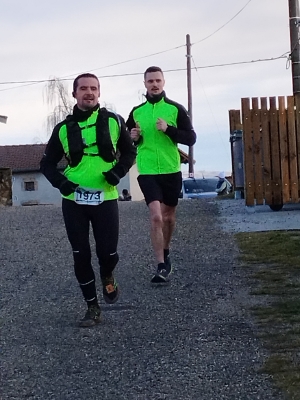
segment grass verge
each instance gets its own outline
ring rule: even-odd
[[[292,400],[300,400],[300,231],[270,231],[266,232],[237,233],[236,236],[240,251],[240,260],[247,270],[251,285],[251,294],[257,297],[257,305],[251,309],[258,324],[258,331],[260,336],[269,352],[269,356],[264,365],[262,371],[273,376],[276,384],[283,389]]]

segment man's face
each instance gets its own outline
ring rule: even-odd
[[[147,90],[147,92],[151,97],[157,95],[161,94],[164,88],[165,81],[162,73],[158,71],[156,72],[148,72],[146,75],[144,83]]]
[[[78,83],[76,90],[73,94],[74,97],[77,101],[77,105],[80,110],[86,111],[94,107],[98,103],[98,99],[100,96],[100,89],[98,80],[96,78],[88,77],[79,78]]]

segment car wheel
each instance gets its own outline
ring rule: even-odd
[[[275,205],[269,205],[270,209],[273,211],[280,211],[282,209],[283,205],[284,204],[279,204]]]

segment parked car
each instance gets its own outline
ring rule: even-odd
[[[211,177],[213,178],[187,178],[183,179],[182,186],[182,191],[179,197],[185,199],[190,199],[207,197],[215,197],[221,194],[229,194],[232,190],[232,186],[229,181],[225,178]]]

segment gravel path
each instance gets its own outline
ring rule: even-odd
[[[219,205],[222,227],[222,229],[232,232],[262,231],[279,230],[287,230],[300,229],[300,203],[289,204],[285,204],[280,211],[272,211],[268,205],[262,205],[251,207],[245,207],[245,200],[239,199],[241,200],[226,200],[218,201]]]
[[[164,287],[151,287],[149,280],[154,269],[153,256],[150,246],[147,209],[144,202],[120,202],[121,230],[119,248],[120,260],[116,273],[122,292],[118,303],[111,306],[102,303],[103,322],[92,329],[77,328],[78,319],[83,316],[85,309],[73,272],[70,247],[66,237],[60,208],[51,206],[0,208],[0,262],[1,266],[0,295],[0,400],[42,399],[69,400],[248,400],[284,400],[283,395],[273,387],[271,378],[258,372],[266,355],[255,335],[255,328],[247,310],[248,290],[245,278],[236,261],[237,251],[232,233],[223,229],[230,223],[224,219],[225,208],[221,209],[220,202],[196,201],[180,201],[177,216],[177,226],[172,248],[172,258],[175,269],[171,284]],[[93,262],[96,270],[97,263],[94,257]]]

